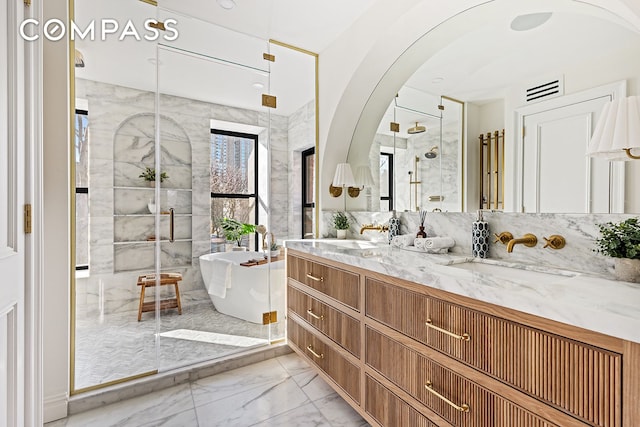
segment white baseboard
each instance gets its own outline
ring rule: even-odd
[[[45,423],[53,421],[67,417],[68,403],[68,397],[66,393],[64,393],[57,395],[44,398],[44,405],[43,418]]]

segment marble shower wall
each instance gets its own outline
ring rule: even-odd
[[[152,264],[145,254],[154,244],[146,242],[149,232],[146,215],[150,215],[147,205],[155,193],[152,188],[143,189],[144,184],[138,177],[144,165],[152,165],[148,143],[154,137],[140,128],[141,122],[155,116],[155,93],[76,78],[76,96],[88,101],[90,134],[89,151],[90,223],[89,228],[90,278],[76,289],[79,312],[106,312],[136,309],[139,292],[136,281],[138,275],[149,271]],[[210,119],[267,127],[270,121],[271,181],[264,189],[263,200],[271,209],[271,223],[277,235],[286,235],[289,211],[287,200],[289,191],[288,165],[280,159],[287,159],[289,123],[287,118],[270,113],[247,110],[171,96],[163,95],[160,99],[160,114],[166,118],[161,127],[167,140],[179,145],[162,153],[170,179],[164,182],[159,209],[163,209],[170,204],[176,208],[176,243],[161,246],[163,265],[183,274],[181,289],[183,304],[208,298],[200,275],[198,256],[210,252]],[[160,229],[168,229],[168,220],[162,217]],[[259,144],[267,143],[263,134]]]
[[[610,221],[617,222],[638,215],[622,214],[527,214],[492,212],[486,211],[483,218],[488,222],[491,234],[509,230],[516,238],[521,237],[526,233],[532,233],[538,237],[538,245],[532,248],[516,245],[512,253],[507,253],[505,245],[491,241],[489,258],[507,261],[520,262],[596,274],[612,274],[614,260],[594,252],[595,239],[600,235],[596,224]],[[428,212],[424,226],[428,236],[448,236],[454,238],[456,245],[451,251],[455,253],[471,255],[471,224],[476,218],[476,213],[438,213]],[[365,231],[363,235],[358,234],[362,224],[373,223],[386,224],[390,216],[390,212],[347,212],[353,222],[346,238],[386,241],[386,234],[375,231]],[[419,213],[400,212],[401,234],[414,234],[418,231]],[[566,240],[566,245],[562,250],[545,249],[543,237],[548,237],[553,234],[562,235]],[[322,237],[335,237],[335,230],[330,225],[333,212],[324,211],[321,216],[324,232]]]

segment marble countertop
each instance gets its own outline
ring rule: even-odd
[[[576,272],[549,269],[541,266],[490,260],[474,260],[471,256],[450,253],[440,255],[416,252],[387,245],[368,242],[360,244],[338,243],[329,239],[291,240],[285,242],[285,247],[428,286],[464,296],[627,340],[640,343],[640,284],[616,281]],[[531,280],[518,278],[518,274],[507,276],[463,269],[455,266],[466,262],[478,262],[525,270],[552,273],[542,279]]]

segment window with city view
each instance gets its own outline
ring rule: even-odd
[[[88,126],[88,111],[84,110],[76,110],[75,115],[75,185],[76,219],[75,223],[76,233],[75,258],[76,270],[88,270],[89,266],[89,237],[88,233],[89,227],[89,177],[88,146],[89,139]]]
[[[258,168],[257,148],[258,136],[256,135],[218,130],[213,129],[211,133],[211,169],[210,173],[211,193],[211,252],[224,251],[225,240],[221,232],[221,223],[224,218],[232,218],[244,223],[256,224],[258,212],[257,208]],[[253,243],[248,241],[246,236],[243,245],[251,247]]]

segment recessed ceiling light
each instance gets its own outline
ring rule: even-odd
[[[227,10],[233,9],[236,5],[235,1],[233,0],[217,0],[217,2],[219,5],[221,7]]]
[[[149,57],[148,59],[147,57],[147,62],[148,62],[153,65],[160,64],[158,65],[163,65],[163,63],[162,61],[158,61],[157,58],[153,57]]]
[[[444,78],[442,77],[437,77],[432,80],[433,85],[434,84],[438,84],[444,81]]]
[[[260,82],[256,82],[252,84],[253,87],[257,89],[261,89],[264,88],[264,84]]]
[[[520,15],[513,19],[510,26],[512,30],[517,31],[525,31],[533,29],[542,25],[552,16],[552,12],[545,12],[543,13],[534,13],[530,14]]]

